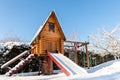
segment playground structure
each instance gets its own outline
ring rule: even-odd
[[[84,46],[86,52],[86,56],[87,66],[88,70],[90,68],[90,64],[89,61],[90,63],[89,59],[88,50],[87,44],[88,46],[89,42],[85,42],[71,41],[64,41],[67,43],[74,44],[72,46],[66,45],[64,45],[65,49],[66,47],[69,48],[74,48],[75,54],[74,52],[75,57],[74,60],[77,65],[78,63],[78,59],[77,48],[83,47]]]
[[[5,68],[7,67],[14,62],[19,59],[26,54],[28,54],[28,52],[32,53],[27,58],[23,60],[19,63],[13,68],[9,70],[10,71],[5,74],[9,76],[10,76],[15,73],[28,63],[30,62],[32,58],[38,56],[36,57],[40,59],[39,61],[40,67],[42,71],[43,74],[52,74],[53,70],[53,62],[68,76],[77,74],[81,74],[86,73],[82,68],[77,65],[75,65],[78,63],[76,50],[75,45],[79,44],[80,46],[78,47],[85,46],[86,50],[86,53],[87,65],[89,69],[89,62],[88,55],[87,44],[90,44],[87,42],[81,42],[71,41],[67,41],[60,25],[56,16],[55,12],[53,11],[52,11],[42,26],[40,27],[35,35],[31,41],[30,44],[32,47],[33,48],[29,51],[26,51],[22,53],[16,57],[9,61],[3,65],[2,64],[1,68]],[[75,49],[75,59],[76,64],[70,60],[62,54],[64,54],[64,42],[70,43],[74,43],[74,46],[68,46],[70,47],[74,47]]]

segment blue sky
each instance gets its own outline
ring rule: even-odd
[[[0,40],[4,39],[7,36],[16,36],[24,40],[25,41],[30,41],[33,37],[40,25],[41,26],[43,24],[49,14],[52,10],[55,10],[56,13],[61,26],[64,32],[66,37],[68,37],[74,32],[76,32],[78,36],[79,40],[83,41],[87,41],[88,39],[88,35],[91,34],[95,34],[97,33],[99,29],[103,28],[110,29],[110,30],[117,25],[120,24],[120,0],[58,0],[60,1],[56,0],[0,0]]]

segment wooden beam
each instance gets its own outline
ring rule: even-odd
[[[70,43],[82,44],[82,46],[90,43],[88,42],[84,42],[72,41],[66,40],[68,41],[64,41]]]
[[[76,46],[72,46],[64,45],[64,47],[74,47]]]

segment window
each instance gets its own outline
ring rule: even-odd
[[[50,21],[49,26],[49,31],[53,31],[54,33],[54,23],[51,23]]]

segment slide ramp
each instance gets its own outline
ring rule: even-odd
[[[51,59],[52,60],[57,64],[57,66],[68,76],[75,75],[79,74],[77,75],[83,75],[87,74],[86,70],[85,70],[81,67],[79,66],[71,60],[62,54],[58,53],[49,53],[48,51],[48,55]]]

